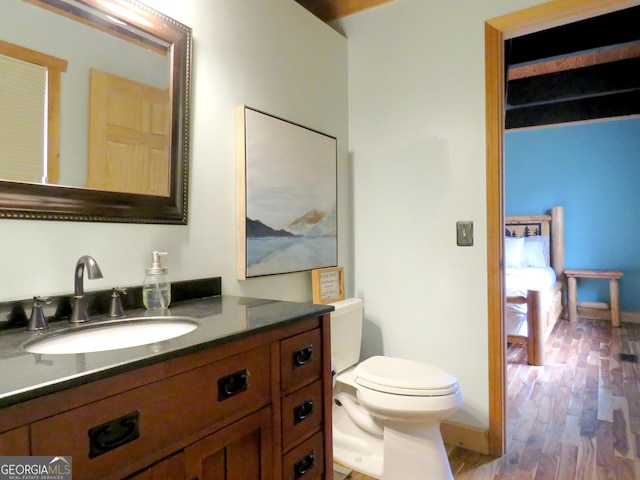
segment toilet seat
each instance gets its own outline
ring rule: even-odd
[[[420,362],[392,357],[374,356],[357,365],[354,371],[355,383],[362,387],[384,393],[397,395],[430,397],[435,396],[443,396],[455,394],[459,389],[456,377],[439,368]]]

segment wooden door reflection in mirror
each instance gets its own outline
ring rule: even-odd
[[[89,149],[87,187],[102,190],[164,196],[169,196],[170,178],[169,164],[170,130],[169,114],[170,110],[168,89],[161,89],[114,75],[95,69],[91,69],[90,80]]]

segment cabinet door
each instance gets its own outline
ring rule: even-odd
[[[271,478],[271,408],[265,408],[207,437],[185,449],[186,465],[186,480],[260,480]]]
[[[128,478],[130,480],[181,480],[185,478],[185,465],[184,454],[180,452],[164,459],[148,468]]]
[[[29,432],[28,427],[22,427],[0,434],[0,456],[26,456],[30,455],[29,436]]]

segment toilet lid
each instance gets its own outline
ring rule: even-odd
[[[374,390],[392,394],[418,396],[437,396],[455,394],[458,390],[458,385],[456,377],[439,368],[421,362],[391,357],[375,356],[360,363],[354,370],[355,382],[359,385]]]

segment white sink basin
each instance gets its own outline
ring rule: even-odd
[[[27,352],[43,354],[72,354],[112,350],[150,344],[178,337],[194,330],[198,327],[198,323],[188,317],[167,317],[157,316],[155,317],[140,317],[86,325],[70,328],[29,341],[23,347]]]

